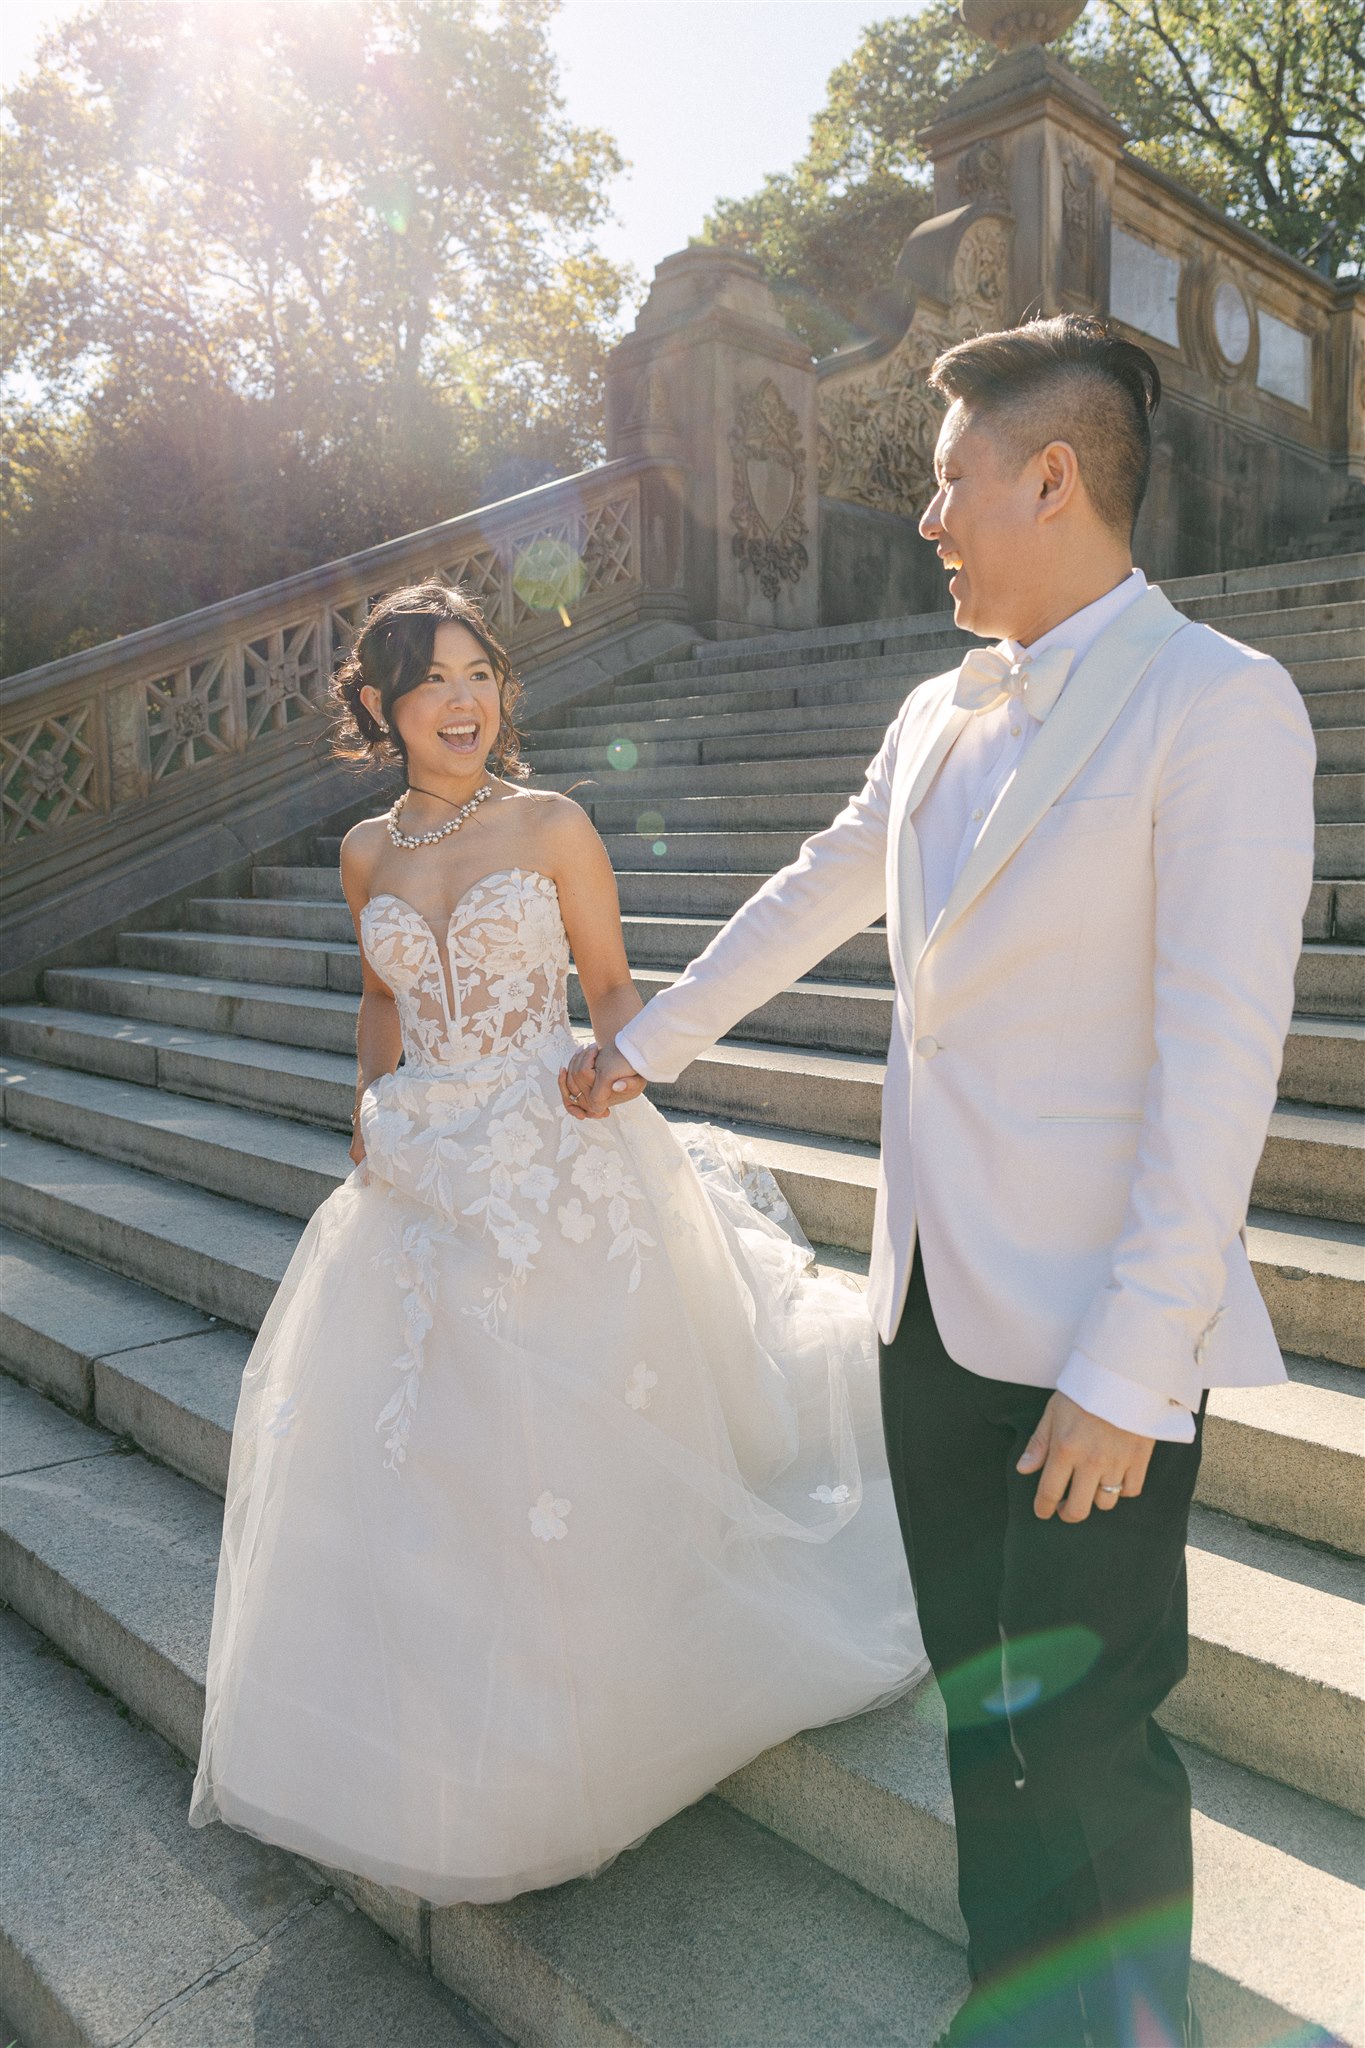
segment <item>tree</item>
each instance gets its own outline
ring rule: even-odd
[[[593,244],[620,158],[608,137],[565,120],[545,30],[555,0],[502,0],[494,18],[478,0],[260,0],[186,8],[172,0],[103,0],[44,44],[37,68],[8,99],[2,138],[9,260],[0,293],[0,345],[9,368],[0,396],[11,452],[3,480],[9,591],[3,655],[13,670],[466,509],[593,459],[601,427],[601,357],[629,280]]]
[[[1097,89],[1130,134],[1134,151],[1283,248],[1302,254],[1317,242],[1327,265],[1360,268],[1365,209],[1365,0],[1093,0],[1084,17],[1057,45],[1057,52]],[[706,240],[746,249],[764,264],[790,322],[818,354],[882,329],[884,293],[905,237],[930,211],[928,163],[916,140],[954,87],[982,67],[986,52],[959,24],[951,0],[932,0],[920,13],[891,18],[866,29],[853,55],[833,72],[804,158],[748,199],[720,202],[706,224]]]

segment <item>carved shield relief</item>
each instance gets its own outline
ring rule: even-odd
[[[786,403],[772,378],[764,378],[757,386],[739,392],[735,416],[728,438],[733,463],[732,552],[744,568],[754,574],[765,597],[776,600],[784,582],[796,583],[810,560],[804,542],[809,529],[803,509],[807,462],[796,412]]]

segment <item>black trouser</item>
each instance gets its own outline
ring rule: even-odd
[[[897,1335],[881,1349],[881,1388],[890,1468],[927,1650],[948,1709],[948,1751],[957,1829],[960,1904],[968,1927],[973,1996],[961,2019],[966,2038],[1004,2047],[1059,2048],[1086,2042],[1105,2048],[1183,2041],[1189,1968],[1192,1879],[1188,1781],[1177,1754],[1151,1715],[1187,1669],[1185,1535],[1201,1452],[1202,1409],[1193,1444],[1156,1443],[1142,1494],[1075,1525],[1033,1514],[1037,1478],[1014,1470],[1050,1392],[965,1372],[944,1350],[918,1259]]]

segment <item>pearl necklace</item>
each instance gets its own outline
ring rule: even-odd
[[[388,813],[386,822],[390,838],[396,848],[413,849],[438,842],[458,830],[462,825],[494,792],[495,785],[490,782],[484,785],[441,827],[420,835],[406,835],[400,831],[398,821],[411,790],[405,789],[398,797]]]

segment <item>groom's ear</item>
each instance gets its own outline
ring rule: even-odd
[[[1017,464],[1054,441],[1066,442],[1073,451],[1087,502],[1101,523],[1129,543],[1147,487],[1152,457],[1152,418],[1161,397],[1161,376],[1151,356],[1092,315],[1065,314],[965,340],[939,355],[929,372],[929,386],[951,405],[960,401],[975,427],[1001,440],[1001,459]]]

